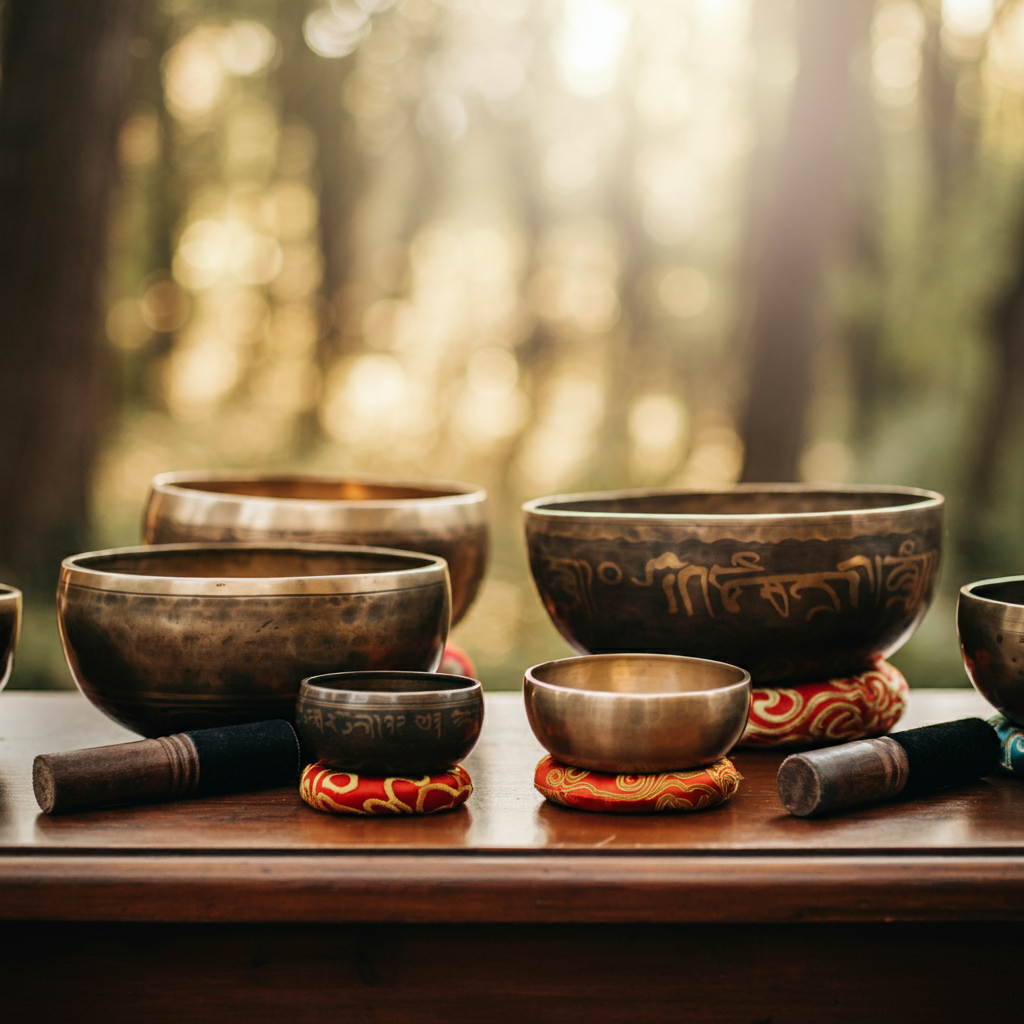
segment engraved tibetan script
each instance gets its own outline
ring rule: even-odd
[[[934,575],[938,559],[936,550],[916,554],[914,541],[903,541],[896,556],[876,556],[873,561],[862,554],[840,562],[833,569],[807,573],[767,573],[757,552],[736,552],[728,565],[701,566],[682,560],[670,551],[647,561],[643,578],[631,577],[631,583],[643,587],[652,587],[657,579],[665,596],[668,615],[680,614],[680,603],[687,616],[693,617],[700,602],[710,617],[716,616],[711,594],[717,590],[723,611],[733,614],[741,613],[740,599],[746,590],[755,590],[761,599],[768,601],[783,619],[791,615],[792,603],[806,597],[818,600],[804,613],[807,622],[817,614],[841,611],[844,593],[851,608],[859,608],[865,592],[887,608],[898,605],[911,612],[922,600]]]
[[[594,617],[594,608],[592,591],[593,571],[589,563],[585,560],[562,558],[545,558],[544,579],[546,587],[556,601],[563,602],[570,607],[581,607],[588,617]]]

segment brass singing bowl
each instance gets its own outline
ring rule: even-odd
[[[524,697],[528,719],[538,741],[557,759],[572,766],[604,772],[649,774],[707,765],[724,757],[740,738],[748,720],[752,680],[748,672],[730,664],[687,657],[642,654],[608,654],[565,659],[531,667],[525,674]]]
[[[12,670],[14,655],[20,633],[22,613],[22,592],[16,588],[6,585],[0,584],[0,691],[6,686]]]
[[[469,754],[479,737],[483,719],[483,698],[481,682],[467,677],[439,673],[378,671],[338,673],[305,679],[301,685],[296,706],[296,726],[305,749],[312,758],[344,771],[393,776],[430,774],[454,766]]]
[[[181,544],[126,548],[82,554],[63,560],[57,596],[58,621],[66,659],[79,689],[108,716],[142,735],[157,736],[188,729],[292,717],[301,679],[327,672],[386,668],[433,671],[439,664],[449,625],[450,595],[444,560],[431,555],[357,546]]]
[[[424,552],[442,557],[448,562],[452,589],[452,625],[464,616],[477,592],[486,568],[489,540],[486,491],[473,485],[457,483],[408,483],[395,481],[289,474],[251,474],[232,472],[178,472],[159,475],[153,479],[142,528],[145,543],[285,541],[326,544],[357,544]]]
[[[961,588],[957,608],[957,625],[962,656],[967,673],[978,692],[1008,718],[1024,726],[1024,575],[973,582]]]
[[[721,491],[625,491],[539,498],[523,506],[531,572],[541,599],[557,629],[576,650],[593,653],[629,651],[686,655],[737,664],[750,671],[755,684],[779,685],[840,677],[866,670],[875,657],[892,654],[913,634],[928,608],[940,559],[944,499],[937,493],[913,488],[752,483]]]

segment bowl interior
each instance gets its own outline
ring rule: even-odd
[[[304,681],[304,688],[329,690],[341,694],[348,692],[367,693],[443,693],[449,691],[469,690],[480,685],[477,681],[469,677],[439,673],[413,672],[370,671],[312,677]]]
[[[256,497],[325,501],[388,501],[452,497],[466,492],[420,486],[396,485],[339,479],[333,480],[299,477],[282,476],[258,478],[223,478],[211,480],[174,480],[175,487],[212,493]]]
[[[1024,578],[1003,580],[977,585],[970,588],[968,592],[970,596],[1012,605],[1024,605]]]
[[[566,688],[596,692],[648,695],[706,692],[744,684],[749,678],[744,669],[722,663],[698,659],[668,656],[631,656],[601,655],[552,662],[530,669],[530,675],[539,682]]]
[[[311,576],[339,576],[398,571],[427,567],[435,564],[433,560],[410,555],[386,555],[368,549],[345,551],[223,547],[188,550],[152,550],[94,555],[75,559],[76,566],[101,572],[167,578],[281,578]]]
[[[819,489],[781,490],[756,488],[714,492],[642,494],[546,502],[536,507],[536,511],[551,511],[608,514],[684,515],[705,516],[782,515],[860,511],[910,505],[926,500],[926,495],[893,490],[855,491]]]

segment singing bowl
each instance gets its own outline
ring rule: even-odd
[[[1024,725],[1024,575],[975,582],[961,588],[957,608],[957,625],[962,656],[967,673],[977,691],[1006,716],[1018,724]]]
[[[913,634],[928,608],[940,557],[944,499],[934,492],[903,487],[788,485],[744,485],[721,491],[630,491],[546,497],[523,505],[531,573],[542,601],[559,633],[578,651],[671,653],[723,661],[749,670],[756,684],[777,685],[842,677],[865,670],[875,656],[892,654]]]
[[[472,750],[480,734],[483,717],[483,700],[481,683],[468,677],[438,673],[377,671],[338,673],[313,677],[302,681],[296,706],[296,725],[305,750],[311,758],[344,771],[377,775],[428,775],[457,764]]]
[[[606,654],[553,661],[532,667],[525,674],[524,697],[529,724],[538,740],[555,758],[572,766],[603,772],[649,774],[711,764],[727,754],[739,739],[747,723],[751,694],[751,675],[740,667],[702,659],[656,654]]]
[[[385,668],[432,671],[439,664],[449,625],[450,596],[445,562],[436,556],[360,546],[182,544],[127,548],[81,554],[63,561],[57,595],[58,621],[66,659],[80,691],[111,718],[143,735],[158,736],[186,729],[292,717],[301,679],[326,672]]]
[[[462,619],[475,597],[486,568],[489,540],[486,493],[482,488],[460,483],[415,483],[307,475],[212,472],[176,472],[154,477],[143,521],[145,543],[290,541],[326,544],[357,544],[424,552],[442,557],[448,562],[452,591],[452,625]]]
[[[14,587],[0,584],[0,691],[4,688],[9,680],[13,665],[13,659],[20,632],[22,612],[22,592]]]

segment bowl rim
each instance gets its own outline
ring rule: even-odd
[[[900,485],[770,483],[745,483],[722,488],[661,488],[627,489],[550,495],[529,500],[522,505],[522,512],[528,517],[545,518],[554,520],[667,522],[719,524],[734,523],[769,523],[812,522],[839,516],[849,516],[878,518],[896,513],[944,507],[944,495],[931,490]],[[733,513],[637,512],[588,511],[551,508],[545,506],[573,502],[681,495],[709,495],[737,493],[796,493],[823,492],[852,495],[878,493],[898,494],[915,497],[920,500],[898,505],[890,505],[873,508],[855,508],[808,512]]]
[[[85,552],[67,557],[61,563],[59,586],[156,596],[163,595],[214,597],[356,594],[418,589],[444,583],[450,591],[447,562],[441,557],[421,552],[360,545],[307,544],[298,542],[268,542],[247,543],[205,542],[139,545]],[[92,558],[158,555],[165,553],[213,551],[264,551],[268,550],[344,554],[362,557],[373,555],[392,557],[408,562],[426,563],[398,569],[346,574],[262,577],[218,577],[158,576],[93,568],[79,564],[79,560]]]
[[[681,655],[630,652],[571,656],[540,663],[527,669],[524,674],[524,688],[527,684],[555,691],[576,694],[582,694],[599,699],[624,699],[657,700],[694,698],[705,695],[721,695],[731,691],[745,688],[751,690],[752,678],[750,672],[740,666],[718,660]],[[593,690],[556,684],[538,678],[533,674],[537,670],[566,662],[613,658],[669,660],[720,666],[740,672],[742,677],[735,682],[709,689],[690,691],[673,691],[646,693],[624,693],[612,691]]]
[[[455,481],[410,481],[394,478],[341,474],[325,474],[284,472],[255,472],[215,470],[211,471],[177,471],[158,474],[151,480],[150,495],[163,494],[210,502],[239,504],[255,502],[265,504],[285,502],[291,507],[302,506],[322,508],[386,509],[422,507],[430,508],[440,504],[451,505],[472,505],[486,502],[487,490],[478,485]],[[216,482],[220,481],[255,482],[268,480],[285,480],[332,484],[348,482],[365,485],[450,492],[414,498],[360,499],[326,498],[303,498],[282,496],[250,495],[207,490],[188,486],[189,482]]]
[[[1008,608],[1020,608],[1024,611],[1024,601],[1019,603],[1002,601],[975,593],[975,588],[991,585],[1006,583],[1019,583],[1024,584],[1024,575],[1014,575],[974,581],[964,585],[959,590],[960,598],[967,597],[974,601],[983,602],[997,607]]]
[[[345,672],[324,673],[304,678],[300,683],[297,700],[352,706],[380,703],[384,705],[393,705],[400,702],[417,705],[445,700],[450,701],[454,697],[466,697],[475,701],[478,696],[482,696],[482,683],[475,678],[456,674],[409,670],[356,670]],[[348,689],[344,687],[324,686],[316,681],[341,677],[402,678],[452,680],[464,681],[464,685],[409,691],[383,691]],[[330,699],[336,694],[340,699]],[[318,693],[325,695],[318,700]]]
[[[23,596],[22,591],[18,588],[12,585],[0,583],[0,602],[11,600],[16,601]]]

